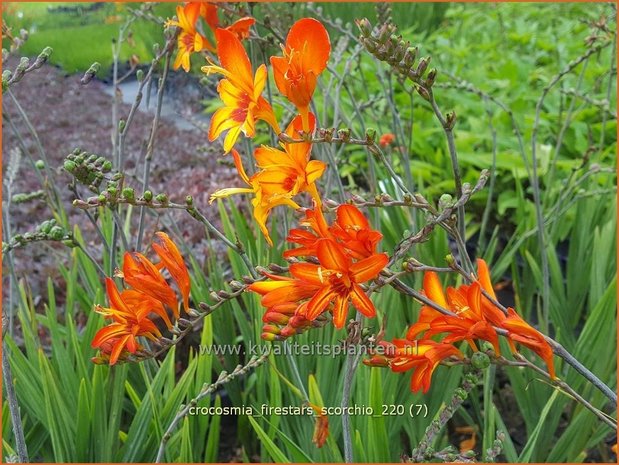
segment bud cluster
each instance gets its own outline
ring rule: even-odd
[[[373,28],[368,19],[364,18],[356,21],[361,33],[360,42],[371,54],[380,60],[387,63],[396,71],[418,85],[417,89],[421,96],[429,100],[429,92],[435,81],[438,71],[434,68],[428,70],[431,57],[423,57],[417,60],[418,48],[411,46],[409,41],[404,41],[401,35],[396,34],[396,26],[389,22],[385,23],[379,28]]]
[[[63,166],[65,170],[71,174],[80,183],[88,187],[93,192],[98,193],[101,182],[106,178],[104,175],[112,170],[112,163],[104,157],[88,153],[77,148],[66,157]]]
[[[23,247],[30,243],[45,241],[50,241],[61,242],[65,245],[72,247],[76,246],[76,243],[74,242],[72,233],[60,225],[58,225],[55,219],[45,221],[38,226],[34,232],[27,232],[23,234],[17,234],[12,237],[8,243],[2,241],[2,252],[5,253],[16,248]]]
[[[45,47],[32,64],[27,57],[22,57],[14,72],[7,70],[3,71],[2,76],[2,92],[4,93],[10,86],[19,81],[28,73],[42,67],[49,59],[53,50],[51,47]]]

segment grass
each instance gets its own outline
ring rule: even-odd
[[[128,9],[134,6],[117,3],[105,3],[102,8],[92,11],[85,11],[80,14],[64,11],[52,12],[48,9],[88,7],[93,3],[82,3],[62,2],[50,4],[46,3],[11,2],[3,4],[3,22],[11,27],[15,33],[22,28],[29,31],[29,37],[20,52],[26,56],[36,56],[44,47],[49,46],[54,49],[50,62],[60,67],[68,73],[84,72],[95,60],[102,65],[98,77],[107,77],[111,75],[112,60],[111,49],[113,40],[117,40],[119,27],[129,16]],[[124,42],[120,54],[120,63],[127,63],[133,55],[137,56],[140,63],[149,63],[153,56],[152,48],[154,43],[162,43],[161,28],[157,25],[149,22],[139,21],[130,28],[134,39],[133,43]],[[172,4],[159,4],[154,9],[154,13],[164,18],[171,17],[175,12]]]

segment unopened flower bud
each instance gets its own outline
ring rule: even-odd
[[[426,100],[429,101],[430,99],[430,95],[428,91],[425,87],[421,86],[417,86],[416,89],[420,96]]]
[[[455,111],[450,111],[445,115],[446,119],[446,123],[445,125],[446,129],[451,129],[455,126],[456,120],[456,115]]]
[[[432,68],[428,73],[425,80],[425,86],[428,88],[432,87],[435,81],[437,75],[437,71],[436,68]]]
[[[72,173],[77,167],[76,163],[74,161],[70,160],[65,160],[63,167],[67,172]]]
[[[407,67],[412,68],[416,59],[418,51],[418,47],[408,47],[404,55],[403,59],[404,63]]]
[[[366,134],[366,141],[369,143],[373,143],[375,140],[376,134],[376,130],[373,128],[367,128],[366,131],[365,136]]]
[[[456,263],[455,259],[452,254],[449,254],[445,256],[445,260],[448,266],[452,268],[454,267]]]
[[[45,162],[42,160],[37,160],[37,162],[35,164],[36,168],[40,170],[41,170],[45,168]]]
[[[350,139],[351,131],[349,128],[346,128],[338,130],[338,137],[344,142],[348,142]]]
[[[155,200],[161,204],[166,205],[169,203],[169,199],[167,195],[168,194],[162,193],[155,195]]]
[[[146,190],[143,194],[143,199],[147,202],[148,202],[152,201],[153,195],[151,191],[150,190]]]
[[[102,168],[101,167],[102,172],[106,173],[112,170],[112,162],[108,160],[103,163]]]
[[[80,82],[81,85],[85,85],[89,83],[95,76],[99,70],[100,68],[100,63],[96,62],[95,62],[90,65],[90,66],[81,79]]]
[[[449,194],[445,193],[439,198],[438,205],[439,210],[442,210],[453,207],[453,197]]]
[[[193,197],[191,195],[187,195],[185,199],[186,205],[188,206],[192,206],[193,204]]]
[[[471,364],[474,368],[481,369],[485,369],[489,367],[490,363],[490,359],[487,354],[486,354],[482,352],[475,352],[471,357]]]
[[[62,227],[58,226],[53,226],[49,232],[49,237],[50,237],[54,240],[60,240],[64,237],[65,233],[64,229]]]
[[[142,69],[138,69],[136,72],[136,78],[138,82],[142,82],[144,78],[144,73]]]
[[[427,56],[429,57],[424,57],[419,60],[417,67],[415,71],[418,76],[421,77],[425,72],[431,59],[431,57]]]
[[[133,188],[129,187],[125,187],[122,191],[122,197],[128,201],[129,202],[133,202],[135,199],[135,192]]]
[[[362,18],[364,19],[360,19],[356,20],[356,23],[361,32],[361,34],[365,37],[370,37],[372,32],[372,28],[371,24],[367,18]]]

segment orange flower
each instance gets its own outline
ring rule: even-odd
[[[333,320],[335,327],[339,329],[343,327],[348,313],[349,300],[357,310],[368,317],[374,317],[376,312],[374,305],[359,284],[376,278],[382,269],[386,266],[389,257],[385,254],[376,254],[355,263],[343,252],[338,244],[328,239],[322,239],[318,242],[317,255],[320,265],[308,263],[295,263],[290,266],[290,274],[303,281],[320,286],[320,290],[310,299],[303,311],[298,313],[313,321],[332,304]]]
[[[173,311],[175,318],[179,318],[178,304],[176,294],[163,277],[155,265],[143,255],[137,252],[124,252],[123,272],[116,275],[122,277],[127,284],[137,290],[165,304]]]
[[[483,295],[482,301],[484,314],[495,326],[508,330],[508,340],[512,352],[516,352],[514,341],[521,344],[538,354],[547,365],[549,374],[553,380],[556,376],[553,358],[553,351],[550,345],[546,340],[543,334],[536,330],[519,316],[513,308],[507,308],[507,316],[493,303]],[[477,260],[478,268],[479,282],[492,298],[496,301],[496,296],[492,287],[490,276],[486,262],[481,259]]]
[[[463,354],[451,344],[437,342],[430,340],[418,341],[414,341],[406,339],[396,339],[391,343],[383,341],[378,344],[385,349],[385,354],[383,357],[387,359],[390,369],[395,372],[402,372],[413,369],[410,388],[413,392],[421,390],[425,393],[429,390],[433,373],[437,366],[445,359],[451,357],[463,358]]]
[[[233,148],[232,153],[237,170],[241,178],[249,187],[245,188],[228,188],[219,190],[211,195],[210,201],[238,193],[253,193],[254,216],[268,243],[273,245],[266,224],[271,210],[280,205],[286,205],[295,209],[300,208],[298,204],[291,199],[301,192],[308,192],[316,202],[320,203],[320,198],[315,182],[322,174],[326,168],[326,164],[317,160],[310,160],[311,143],[295,143],[293,144],[283,144],[284,151],[265,146],[256,149],[254,156],[260,171],[250,178],[246,174],[239,154]],[[300,120],[297,116],[287,128],[286,133],[293,133],[300,128]]]
[[[343,243],[352,256],[359,259],[368,257],[376,253],[377,245],[383,237],[381,233],[375,230],[371,229],[369,222],[357,207],[349,204],[338,206],[336,213],[336,220],[331,229],[332,234]]]
[[[453,312],[455,316],[443,315],[429,305],[422,307],[419,320],[408,329],[407,339],[412,340],[420,333],[425,331],[424,340],[440,333],[448,333],[442,342],[449,343],[466,340],[473,349],[478,350],[473,339],[481,339],[489,341],[493,346],[496,352],[500,354],[498,336],[491,324],[487,322],[482,311],[481,298],[481,285],[476,282],[469,286],[463,285],[457,289],[447,288],[447,299],[444,294],[437,274],[433,272],[427,272],[424,276],[424,292],[428,298],[442,307]]]
[[[223,198],[240,193],[245,193],[254,194],[252,201],[254,217],[269,245],[273,246],[266,223],[272,209],[280,205],[286,205],[295,209],[301,208],[284,192],[276,192],[272,190],[278,181],[283,183],[282,176],[285,176],[285,172],[275,172],[272,176],[271,190],[264,191],[262,186],[268,186],[267,182],[270,179],[260,178],[255,175],[250,179],[245,171],[239,154],[236,150],[232,149],[232,154],[236,168],[241,178],[249,187],[243,188],[227,188],[221,189],[211,194],[209,202],[211,203],[218,199]]]
[[[155,240],[153,243],[153,248],[162,261],[156,267],[165,267],[169,272],[176,283],[181,293],[185,310],[187,313],[189,310],[189,297],[191,285],[189,274],[186,266],[178,248],[165,232],[157,232]]]
[[[265,65],[259,66],[254,76],[248,56],[239,39],[233,32],[220,28],[216,31],[217,47],[217,54],[220,62],[220,66],[212,64],[201,68],[208,75],[212,73],[220,73],[225,77],[220,81],[217,88],[224,105],[213,114],[209,130],[209,140],[214,141],[223,131],[228,131],[224,141],[224,152],[229,153],[242,131],[248,137],[253,137],[255,133],[255,120],[265,120],[278,134],[280,130],[272,109],[270,105],[261,95],[267,80],[267,70]]]
[[[381,147],[386,147],[392,144],[395,140],[395,135],[391,133],[386,133],[381,136],[379,140],[379,145],[383,146]]]
[[[206,24],[214,33],[219,26],[219,20],[217,14],[217,6],[211,3],[195,2],[190,2],[183,6],[179,5],[176,8],[177,20],[167,20],[165,26],[178,26],[181,30],[178,37],[178,49],[177,56],[173,65],[174,70],[182,67],[187,73],[190,69],[190,57],[192,53],[204,50],[215,52],[216,48],[205,36],[199,32],[197,28],[199,19],[203,18]],[[246,17],[240,19],[225,29],[233,32],[240,40],[249,36],[249,27],[255,23],[255,19],[250,17]]]
[[[309,227],[311,231],[298,228],[292,229],[286,241],[301,245],[302,246],[284,252],[284,257],[315,256],[318,239],[325,238],[332,239],[342,246],[350,256],[356,259],[366,258],[376,253],[378,243],[382,238],[382,234],[375,230],[371,229],[369,222],[357,207],[353,205],[345,204],[338,207],[336,211],[336,221],[332,226],[328,226],[320,208],[316,206],[313,210],[307,210],[305,219],[300,224]]]
[[[282,47],[283,57],[271,57],[271,63],[273,67],[275,82],[280,92],[290,100],[297,108],[302,117],[303,128],[309,132],[309,105],[316,86],[318,76],[326,68],[330,52],[330,41],[327,31],[319,21],[311,18],[305,18],[296,22],[291,28],[286,39],[286,44]]]
[[[254,154],[257,165],[262,171],[252,178],[261,184],[264,196],[285,196],[292,197],[302,192],[308,192],[317,204],[321,205],[321,199],[316,187],[315,183],[323,174],[327,166],[324,162],[310,159],[312,144],[308,142],[283,144],[284,151],[265,146],[258,148]],[[300,117],[295,117],[286,130],[286,134],[293,136],[303,129]],[[315,117],[310,112],[310,131],[314,131],[315,123]]]
[[[312,441],[316,446],[317,448],[321,448],[325,443],[328,437],[329,433],[329,425],[328,416],[324,415],[322,407],[319,406],[312,403],[309,403],[315,413],[316,421]]]
[[[557,377],[554,369],[553,352],[552,348],[541,333],[532,327],[517,314],[513,308],[507,308],[508,314],[501,326],[509,331],[507,336],[510,340],[510,345],[513,352],[517,352],[511,340],[525,346],[540,356],[547,366],[549,374],[553,380]]]
[[[181,30],[177,40],[178,52],[173,67],[175,70],[181,67],[188,73],[190,69],[190,57],[192,53],[201,51],[202,49],[212,47],[204,37],[196,31],[196,25],[202,9],[202,4],[198,2],[190,2],[184,6],[178,5],[176,9],[177,20],[169,20],[164,24],[167,26],[178,26]]]
[[[111,324],[100,329],[96,334],[91,344],[91,348],[100,348],[104,355],[109,355],[109,364],[114,365],[124,352],[135,353],[140,347],[136,338],[142,336],[155,340],[161,337],[161,333],[147,315],[152,311],[148,306],[135,307],[129,304],[118,291],[114,282],[111,278],[106,278],[106,288],[110,305],[109,309],[100,306],[94,307],[96,311],[113,320]]]

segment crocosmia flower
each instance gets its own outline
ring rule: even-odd
[[[156,340],[161,337],[161,333],[148,315],[152,310],[147,307],[138,307],[128,304],[118,291],[114,282],[111,278],[106,278],[106,288],[110,307],[95,306],[96,311],[104,315],[107,319],[111,319],[112,323],[100,329],[96,334],[91,344],[92,348],[101,348],[104,359],[108,360],[110,365],[114,365],[124,352],[134,353],[140,348],[136,338],[142,336],[152,340]]]
[[[90,345],[99,350],[99,356],[92,358],[93,362],[113,365],[120,361],[143,349],[136,338],[143,337],[156,341],[163,336],[150,315],[158,316],[170,330],[173,326],[166,307],[172,310],[175,319],[179,317],[179,307],[176,294],[162,274],[162,269],[166,269],[177,284],[183,299],[185,311],[189,310],[188,303],[190,288],[190,278],[182,257],[177,247],[165,233],[158,231],[153,248],[162,260],[155,265],[142,254],[135,252],[125,252],[122,271],[117,270],[115,275],[122,278],[130,288],[119,291],[112,278],[106,278],[106,290],[109,303],[109,307],[95,306],[95,311],[113,322],[98,331]]]
[[[327,31],[319,21],[311,18],[305,18],[296,22],[291,28],[286,39],[286,43],[282,47],[283,57],[270,57],[274,73],[275,82],[280,92],[296,106],[303,119],[303,128],[308,132],[310,124],[308,115],[310,103],[317,83],[317,78],[326,68],[330,53],[330,40]]]
[[[254,193],[252,204],[254,208],[254,217],[267,241],[272,246],[272,242],[266,225],[271,209],[281,205],[286,205],[295,209],[301,208],[292,198],[306,191],[317,203],[321,202],[315,182],[322,176],[326,168],[326,164],[318,160],[310,160],[312,143],[306,142],[299,143],[281,143],[281,149],[265,146],[260,147],[254,151],[254,155],[259,171],[250,178],[246,173],[239,154],[233,148],[232,153],[238,174],[248,187],[240,188],[227,188],[219,190],[211,195],[211,202],[216,199],[239,193]],[[295,117],[286,130],[287,134],[292,135],[301,129],[301,117]],[[312,129],[315,121],[314,116],[310,114]]]
[[[213,141],[224,132],[228,131],[224,140],[224,152],[227,153],[231,150],[241,133],[248,137],[254,137],[256,120],[263,120],[270,124],[278,134],[280,130],[271,106],[261,95],[267,81],[267,70],[265,65],[260,65],[254,75],[248,56],[241,42],[233,32],[220,28],[216,31],[217,47],[217,55],[219,59],[220,65],[212,64],[201,68],[208,75],[212,73],[221,73],[225,78],[220,80],[217,89],[224,106],[216,111],[212,116],[209,131],[209,140]]]
[[[290,266],[290,273],[297,278],[320,286],[320,290],[310,299],[302,314],[310,320],[314,319],[325,311],[332,304],[333,319],[334,325],[338,329],[344,326],[350,302],[359,311],[367,317],[374,317],[376,313],[374,305],[359,284],[375,279],[387,264],[389,257],[385,254],[376,254],[354,263],[340,248],[337,243],[328,239],[321,239],[317,247],[317,257],[320,263],[319,265],[308,263],[295,263]]]
[[[366,317],[376,316],[376,308],[361,285],[377,278],[389,261],[387,254],[376,252],[377,237],[372,234],[363,234],[364,240],[369,239],[361,248],[356,234],[370,229],[368,222],[355,207],[343,209],[341,205],[338,209],[336,222],[330,227],[319,208],[306,211],[306,216],[302,221],[310,230],[295,228],[290,231],[288,241],[302,245],[293,251],[295,257],[304,257],[309,261],[290,264],[289,270],[290,277],[265,274],[270,280],[253,283],[247,289],[262,295],[261,304],[267,309],[263,320],[268,324],[262,338],[272,340],[282,340],[311,327],[325,325],[325,316],[331,314],[334,327],[343,328],[351,305]],[[354,249],[361,249],[364,253],[352,253]]]
[[[463,354],[451,344],[427,340],[421,341],[405,339],[396,339],[391,343],[382,340],[380,344],[383,353],[368,360],[364,360],[364,364],[371,366],[389,366],[393,372],[403,372],[413,369],[410,388],[412,392],[421,391],[426,394],[430,387],[432,375],[439,364],[444,360],[452,357],[457,358],[463,358]]]
[[[216,48],[199,29],[199,19],[202,18],[205,24],[210,28],[213,34],[220,27],[217,12],[217,8],[216,4],[201,2],[189,2],[183,6],[179,5],[176,8],[176,12],[177,20],[168,20],[165,26],[178,26],[181,30],[178,37],[178,52],[173,67],[175,69],[182,67],[187,73],[190,69],[190,58],[192,53],[204,50],[215,52]],[[249,27],[255,23],[255,19],[250,17],[246,17],[240,19],[226,28],[224,28],[234,33],[240,40],[249,36]]]

